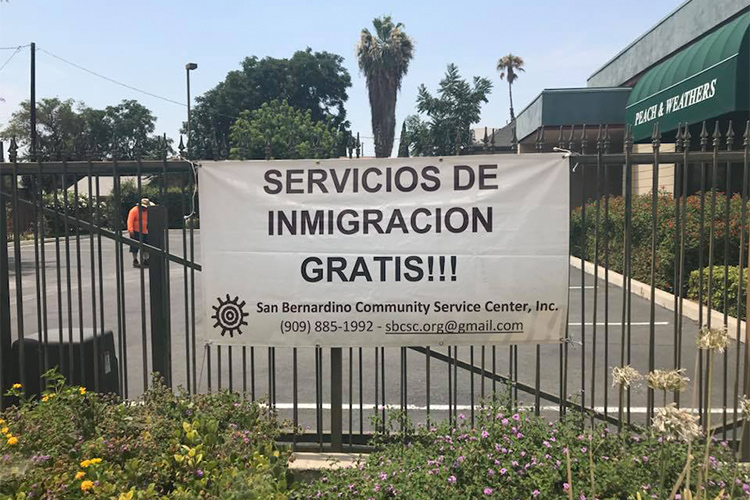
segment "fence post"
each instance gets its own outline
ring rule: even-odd
[[[0,175],[0,409],[3,409],[3,395],[10,379],[11,353],[11,321],[9,279],[8,242],[6,198],[2,191],[6,188],[5,176]]]
[[[331,451],[336,452],[341,452],[343,443],[342,416],[342,348],[331,348],[331,444]]]
[[[750,392],[750,314],[748,314],[750,311],[750,271],[748,271],[747,294],[746,301],[745,314],[746,318],[745,323],[745,336],[744,343],[745,353],[743,389],[744,395],[747,398]],[[745,418],[743,424],[741,439],[741,459],[744,463],[750,461],[750,422]],[[750,233],[748,236],[748,252],[750,252]],[[738,340],[738,349],[742,347]],[[748,168],[746,162],[744,168]],[[738,322],[741,319],[738,314]],[[748,262],[750,265],[750,255]]]
[[[163,378],[166,385],[171,388],[171,342],[168,335],[167,322],[168,308],[162,288],[165,282],[166,264],[164,254],[151,251],[149,257],[149,281],[152,358],[153,371],[158,372]],[[148,207],[148,244],[163,250],[165,247],[165,233],[164,229],[167,224],[165,207],[161,206]]]

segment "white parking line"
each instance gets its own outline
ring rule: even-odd
[[[631,322],[630,325],[633,326],[649,326],[652,324],[649,322]],[[656,326],[666,326],[670,324],[669,322],[665,321],[658,321],[653,323]],[[609,326],[623,326],[623,322],[608,322]],[[567,324],[570,326],[582,326],[581,322],[572,322]],[[603,322],[597,322],[596,325],[599,326],[603,326],[606,324]],[[593,326],[593,322],[587,322],[584,326]]]
[[[582,286],[569,286],[569,289],[578,289],[578,290],[582,289]],[[592,289],[595,287],[592,285],[585,285],[587,286],[583,286],[583,288],[588,289]]]

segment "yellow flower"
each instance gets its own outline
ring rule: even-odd
[[[86,394],[86,388],[84,387],[80,387],[79,389],[79,393],[82,395]]]
[[[93,488],[94,484],[93,481],[87,480],[86,480],[81,483],[80,487],[83,492],[85,492],[92,488]]]
[[[82,468],[86,468],[92,465],[94,465],[98,464],[102,462],[102,458],[91,458],[93,459],[85,460],[79,463]]]
[[[42,395],[41,401],[43,402],[47,402],[49,399],[50,398],[46,395],[44,395],[43,397]]]
[[[6,423],[4,419],[0,419],[0,425],[2,425]]]
[[[13,446],[17,444],[18,443],[18,439],[16,437],[12,436],[11,436],[7,439],[7,444],[11,446]]]
[[[86,474],[84,471],[78,471],[75,476],[75,480],[79,480],[83,478]]]
[[[22,388],[22,384],[18,383],[12,385],[12,389],[20,389]]]
[[[9,433],[9,429],[7,426],[0,429],[0,434],[1,432],[4,436],[5,435]]]

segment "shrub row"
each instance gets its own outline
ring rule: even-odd
[[[745,307],[747,295],[747,268],[744,268],[741,277],[738,266],[729,266],[726,274],[724,266],[714,266],[712,273],[709,268],[693,271],[690,275],[687,295],[689,299],[697,301],[701,298],[704,305],[708,305],[709,277],[711,285],[711,308],[723,312],[727,311],[730,316],[737,317],[739,286],[742,282],[742,294],[740,298],[742,311],[742,319],[745,319]],[[701,274],[703,275],[701,288]],[[702,287],[702,294],[698,295]]]
[[[724,193],[718,193],[713,205],[709,192],[702,201],[699,195],[688,196],[685,212],[680,199],[679,213],[684,225],[684,239],[681,225],[676,235],[675,221],[676,217],[675,199],[670,193],[660,192],[657,197],[656,236],[656,258],[654,264],[654,281],[657,288],[675,293],[675,256],[684,240],[684,274],[681,293],[688,293],[690,274],[699,269],[701,262],[706,269],[709,265],[709,248],[712,224],[714,247],[712,265],[723,267],[725,260],[725,245],[728,250],[727,257],[729,266],[737,266],[739,258],[742,200],[740,195],[731,196],[728,201]],[[647,283],[651,281],[653,207],[651,194],[632,196],[631,234],[631,254],[632,262],[631,275],[634,279]],[[623,197],[616,196],[609,199],[608,213],[605,218],[605,207],[603,199],[599,205],[599,230],[598,263],[604,266],[607,250],[609,267],[614,271],[623,272],[625,213],[625,201]],[[571,212],[571,254],[592,262],[596,260],[596,239],[597,201],[585,204],[585,223],[581,206]],[[723,287],[723,278],[718,282]]]
[[[102,198],[99,202],[93,197],[90,201],[88,196],[79,194],[77,198],[73,192],[45,194],[43,200],[45,207],[63,213],[67,210],[68,215],[86,222],[96,221],[98,226],[111,230],[115,229],[115,221],[119,220],[119,228],[125,231],[128,211],[139,202],[141,197],[146,197],[156,204],[166,207],[169,229],[183,228],[184,218],[192,209],[193,195],[189,190],[174,186],[167,187],[162,193],[156,182],[142,184],[140,196],[136,184],[131,181],[126,181],[121,184],[120,203],[116,204],[113,196]],[[64,236],[67,231],[63,218],[57,218],[51,211],[44,211],[44,237]],[[22,229],[25,239],[32,237],[35,229],[35,222],[33,218],[32,209],[24,207],[25,218],[29,221]],[[90,233],[84,226],[78,228],[70,221],[66,227],[69,235]],[[9,240],[12,239],[13,223],[12,205],[7,210]],[[197,217],[194,221],[197,227]]]

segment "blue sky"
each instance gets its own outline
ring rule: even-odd
[[[0,47],[23,45],[35,40],[38,47],[114,79],[177,101],[185,102],[185,62],[196,62],[199,66],[191,78],[193,96],[212,88],[247,55],[286,57],[301,48],[341,54],[353,79],[346,108],[354,131],[363,134],[367,154],[372,154],[369,107],[364,79],[358,71],[354,49],[361,28],[370,26],[374,17],[390,13],[416,41],[415,56],[398,98],[397,113],[398,133],[402,119],[415,112],[416,89],[423,83],[433,92],[449,63],[457,64],[463,77],[486,76],[496,84],[478,126],[500,127],[508,121],[507,83],[499,81],[495,67],[498,57],[511,52],[524,58],[527,69],[514,86],[514,103],[518,112],[544,88],[585,86],[587,77],[633,40],[678,6],[682,0],[633,0],[629,1],[559,0],[472,2],[442,1],[385,1],[377,2],[184,0],[180,1],[0,0]],[[185,120],[185,108],[140,94],[95,77],[40,52],[37,56],[37,97],[72,98],[100,108],[127,99],[138,99],[158,116],[157,131],[176,138],[181,121]],[[0,126],[4,125],[20,101],[29,97],[29,52],[24,48],[0,73]],[[0,66],[13,52],[0,50]]]

